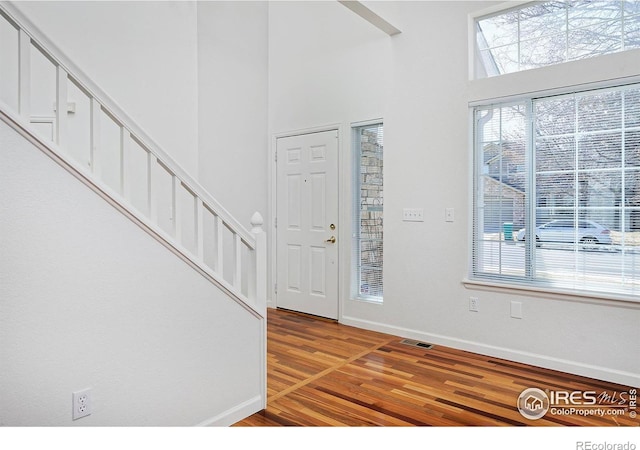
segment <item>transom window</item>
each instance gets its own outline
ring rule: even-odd
[[[640,1],[604,1],[578,0],[576,1],[558,1],[536,2],[522,7],[501,12],[497,14],[476,19],[476,41],[477,47],[476,78],[482,78],[602,55],[640,47]]]
[[[474,109],[474,207],[472,277],[591,292],[640,295],[640,84],[538,98],[525,98],[517,102],[479,106]]]

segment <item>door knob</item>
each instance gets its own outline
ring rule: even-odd
[[[324,242],[331,243],[335,243],[336,241],[336,240],[335,236],[330,236],[332,237],[328,239]]]

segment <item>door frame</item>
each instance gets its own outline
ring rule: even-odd
[[[345,164],[348,160],[345,156],[345,142],[349,140],[344,138],[344,126],[339,123],[329,124],[329,125],[307,128],[272,134],[270,152],[268,160],[268,208],[269,212],[268,216],[269,248],[271,262],[269,266],[270,272],[268,276],[269,283],[268,290],[267,307],[277,308],[277,296],[275,289],[277,278],[277,235],[275,223],[277,208],[277,166],[276,162],[277,140],[283,138],[329,131],[337,131],[338,137],[338,224],[338,237],[340,244],[338,250],[338,258],[337,262],[338,268],[338,321],[342,321],[343,309],[343,294],[346,278],[345,267],[345,256],[351,248],[350,233],[345,228],[350,226],[345,219],[345,206],[349,208],[350,200],[349,193],[345,191],[350,184],[344,180]]]

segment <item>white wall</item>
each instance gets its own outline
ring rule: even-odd
[[[262,323],[132,222],[73,177],[0,120],[0,286],[0,426],[189,426],[203,423],[230,424],[261,408],[260,343]],[[89,387],[93,388],[93,415],[76,421],[71,421],[71,393]]]
[[[640,385],[640,360],[637,356],[637,343],[640,337],[640,305],[546,295],[536,296],[494,289],[476,290],[463,286],[468,267],[470,189],[469,108],[470,93],[467,40],[468,14],[492,3],[472,2],[425,2],[367,3],[378,12],[389,12],[389,20],[404,32],[390,39],[336,2],[272,3],[270,7],[270,133],[274,133],[335,123],[342,124],[343,205],[348,205],[350,170],[348,123],[383,116],[385,127],[385,220],[384,303],[380,305],[350,299],[348,243],[341,247],[342,322],[473,351],[633,385]],[[402,208],[425,208],[424,223],[401,222]],[[350,210],[344,207],[342,222],[342,242],[349,242]],[[524,319],[510,318],[510,301],[522,301]],[[480,313],[469,312],[469,295],[480,299]],[[455,208],[455,223],[445,223],[444,211],[449,207]],[[635,53],[619,63],[632,71]]]
[[[130,116],[153,139],[195,179],[198,175],[198,136],[197,3],[192,1],[127,1],[123,2],[101,1],[20,1],[14,3],[29,19]]]
[[[233,215],[248,227],[250,218],[256,210],[266,217],[267,210],[267,158],[268,30],[268,8],[266,2],[217,2],[198,2],[198,19],[199,179],[203,186]]]
[[[272,133],[283,133],[320,126],[339,124],[349,126],[351,121],[360,121],[382,117],[389,96],[390,78],[393,68],[389,64],[391,42],[386,34],[378,30],[336,2],[312,2],[271,2],[269,8],[269,126]]]

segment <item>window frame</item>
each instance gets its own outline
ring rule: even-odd
[[[357,300],[380,305],[383,303],[384,295],[384,270],[382,270],[380,281],[381,280],[383,293],[382,296],[368,295],[362,294],[360,289],[361,279],[361,266],[359,263],[361,255],[360,238],[361,227],[360,224],[360,215],[362,211],[360,207],[361,181],[360,182],[361,168],[361,143],[359,135],[360,130],[369,127],[380,126],[384,128],[384,120],[380,118],[351,123],[351,132],[350,149],[352,156],[352,173],[351,177],[352,193],[352,206],[351,210],[352,224],[352,231],[351,229],[352,241],[351,255],[352,261],[350,270],[351,280],[351,298]],[[382,159],[384,165],[384,153]],[[384,188],[384,176],[383,178],[383,190]],[[384,205],[382,205],[382,211],[384,211]]]
[[[544,1],[519,0],[517,1],[507,1],[470,14],[468,20],[469,80],[478,80],[505,77],[512,74],[547,68],[574,62],[588,60],[608,55],[637,51],[640,47],[625,47],[625,9],[623,5],[623,0],[616,0],[616,3],[620,3],[620,15],[619,19],[621,30],[620,42],[621,48],[616,50],[583,57],[569,57],[569,47],[563,49],[568,52],[561,61],[521,69],[521,45],[523,41],[519,35],[520,25],[517,26],[518,34],[516,41],[509,45],[515,45],[518,50],[517,70],[507,71],[503,73],[489,74],[484,67],[481,54],[482,50],[478,44],[478,23],[483,20],[518,11],[540,4],[548,3]],[[569,16],[566,20],[567,29],[556,32],[566,35],[566,44],[567,46],[570,32],[568,25]],[[478,75],[480,70],[486,71],[483,76]],[[576,29],[579,31],[589,27],[583,26]],[[638,18],[638,14],[631,14],[632,17]],[[603,22],[612,22],[612,18]],[[503,43],[502,47],[508,45]],[[524,42],[529,41],[525,38]]]
[[[640,303],[640,294],[610,293],[599,290],[570,288],[554,286],[549,282],[531,276],[531,268],[535,261],[536,242],[528,239],[525,264],[525,276],[497,276],[489,274],[477,274],[475,270],[474,252],[476,251],[475,228],[477,209],[477,194],[482,177],[480,172],[483,165],[482,152],[477,149],[477,136],[475,111],[477,107],[507,106],[520,103],[525,105],[528,122],[526,127],[527,133],[525,141],[526,170],[528,179],[527,188],[534,188],[525,196],[525,229],[536,229],[536,198],[535,165],[531,163],[535,151],[532,147],[535,141],[533,134],[533,104],[537,101],[552,97],[608,90],[622,90],[632,85],[640,86],[640,75],[619,80],[601,81],[563,88],[553,87],[545,91],[534,91],[511,96],[507,99],[498,97],[493,100],[469,102],[470,136],[469,140],[471,155],[469,167],[470,178],[469,209],[470,224],[468,228],[469,256],[468,275],[463,281],[464,286],[494,291],[497,288],[518,294],[527,293],[527,295],[538,294],[547,298],[551,297],[563,299],[576,297],[588,299],[592,302],[625,302]],[[583,219],[576,217],[574,223],[580,223]]]

